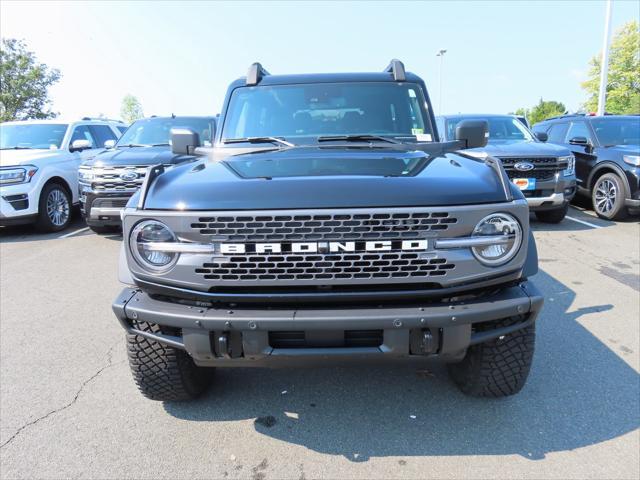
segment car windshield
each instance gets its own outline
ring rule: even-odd
[[[420,86],[412,83],[370,82],[348,82],[245,87],[235,89],[230,99],[221,141],[255,137],[276,137],[290,139],[361,135],[369,135],[395,137],[405,137],[410,140],[432,141],[431,132],[425,108],[426,103]]]
[[[6,124],[0,125],[0,149],[60,149],[68,124],[51,124],[25,123],[23,124]]]
[[[201,142],[203,146],[211,146],[212,133],[214,132],[212,119],[193,117],[177,117],[175,118],[152,118],[139,120],[132,124],[121,137],[117,143],[117,147],[126,147],[132,145],[142,146],[163,145],[170,145],[171,128],[188,128],[193,130],[199,134]]]
[[[634,118],[622,118],[608,117],[610,118],[592,119],[591,123],[599,142],[601,146],[624,145],[640,145],[640,117]]]
[[[494,116],[490,117],[465,117],[449,119],[447,122],[447,139],[455,139],[455,131],[457,126],[461,121],[468,120],[484,120],[488,122],[489,126],[489,136],[488,143],[499,143],[529,141],[534,141],[534,137],[522,122],[516,118],[508,116],[501,117],[499,116]]]

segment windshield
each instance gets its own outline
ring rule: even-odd
[[[488,122],[489,126],[489,136],[488,143],[500,143],[511,142],[534,141],[533,134],[523,125],[521,121],[516,118],[508,116],[502,117],[495,117],[466,117],[449,119],[447,122],[447,139],[455,139],[455,131],[459,122],[466,120],[484,120]]]
[[[121,137],[117,143],[117,147],[125,147],[131,145],[140,145],[144,146],[161,145],[170,145],[171,128],[188,128],[193,130],[199,134],[201,142],[203,146],[211,146],[212,135],[214,131],[213,124],[213,120],[205,118],[189,117],[179,117],[175,118],[152,118],[139,120],[132,124]]]
[[[599,142],[601,146],[618,145],[640,145],[640,117],[636,118],[609,118],[595,119],[591,121],[592,126]]]
[[[307,137],[358,135],[371,135],[397,137],[407,137],[414,140],[427,141],[432,140],[423,94],[419,85],[408,83],[374,82],[351,82],[347,83],[330,83],[245,87],[235,89],[230,100],[221,141],[232,139],[269,136],[291,139]]]
[[[23,124],[0,125],[0,148],[5,149],[56,149],[60,148],[66,131],[68,126],[67,124],[42,124],[27,123]]]

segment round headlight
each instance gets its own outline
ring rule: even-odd
[[[159,221],[151,220],[146,220],[136,225],[132,231],[130,237],[130,249],[135,259],[143,268],[156,272],[162,272],[167,270],[173,266],[178,257],[177,253],[162,251],[160,244],[166,242],[176,242],[176,235],[165,225]]]
[[[513,216],[502,213],[496,213],[483,218],[477,225],[472,234],[473,237],[493,237],[493,241],[483,245],[472,247],[472,251],[475,257],[482,263],[489,266],[499,266],[509,261],[517,254],[522,242],[522,230],[520,224]]]

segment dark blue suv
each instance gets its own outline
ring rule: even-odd
[[[600,217],[611,220],[624,218],[629,214],[640,214],[640,116],[628,116],[608,115],[604,116],[564,115],[546,120],[533,126],[533,131],[539,134],[547,134],[548,142],[568,147],[575,156],[578,193],[590,196],[594,210]]]

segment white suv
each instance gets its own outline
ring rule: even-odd
[[[35,223],[38,228],[44,231],[60,231],[70,223],[72,205],[78,203],[78,168],[81,163],[90,159],[118,138],[127,127],[120,122],[85,118],[81,121],[67,122],[60,120],[34,120],[0,123],[0,225]]]

